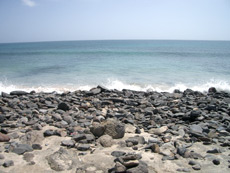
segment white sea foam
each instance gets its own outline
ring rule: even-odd
[[[102,85],[109,89],[115,89],[119,90],[126,89],[138,91],[146,91],[148,90],[160,92],[172,92],[176,89],[183,91],[189,88],[195,91],[206,92],[211,87],[215,87],[217,90],[230,92],[230,83],[226,81],[221,81],[211,80],[205,83],[194,84],[190,84],[178,83],[173,85],[157,84],[149,84],[145,85],[135,84],[123,82],[119,80],[114,80],[108,79],[108,81],[104,83],[102,83]],[[66,85],[60,86],[61,85],[45,86],[38,86],[40,87],[29,86],[19,85],[7,84],[4,82],[0,82],[0,93],[3,92],[10,93],[11,91],[20,90],[30,92],[30,91],[43,92],[51,92],[55,91],[59,93],[65,92],[68,91],[85,90],[89,90],[94,87],[96,87],[96,85],[73,85],[75,84],[70,85]]]

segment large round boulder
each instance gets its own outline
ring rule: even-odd
[[[125,128],[124,123],[123,125],[120,121],[113,119],[108,119],[108,120],[104,122],[105,130],[104,134],[106,134],[110,136],[114,139],[116,139],[123,138],[125,133]]]

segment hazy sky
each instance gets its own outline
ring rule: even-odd
[[[70,40],[93,40],[116,39],[166,39],[213,40],[230,40],[230,0],[0,0],[0,42],[20,42],[43,41]]]

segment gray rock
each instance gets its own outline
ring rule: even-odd
[[[39,144],[32,144],[32,148],[35,150],[42,150],[42,146]]]
[[[179,168],[175,171],[182,172],[191,172],[190,169],[186,168]]]
[[[0,114],[0,123],[3,123],[5,120],[5,116]]]
[[[201,165],[199,164],[197,164],[191,167],[195,170],[201,170]]]
[[[207,153],[216,154],[218,153],[222,153],[220,149],[214,148],[216,149],[208,150]]]
[[[122,164],[127,168],[131,168],[135,167],[139,165],[139,161],[137,160],[129,160],[127,161],[126,161]]]
[[[54,131],[52,130],[47,130],[43,133],[44,137],[54,136],[52,135],[54,135]]]
[[[184,157],[185,154],[187,150],[185,147],[178,147],[177,150],[177,154],[178,154],[183,157]]]
[[[159,139],[151,137],[148,139],[148,143],[150,144],[151,143],[156,143],[160,144],[161,142],[160,143]]]
[[[72,169],[73,165],[75,165],[76,160],[74,159],[77,159],[75,155],[74,157],[74,153],[73,155],[69,150],[62,148],[59,149],[59,150],[48,156],[46,158],[51,168],[52,169],[56,171],[63,171]]]
[[[103,135],[105,130],[105,126],[97,122],[95,122],[91,125],[90,130],[91,132],[94,136],[99,137]]]
[[[190,160],[188,164],[190,165],[194,165],[199,164],[197,161],[191,160]]]
[[[75,141],[73,140],[64,140],[62,141],[61,142],[62,147],[63,146],[70,147],[74,147],[75,145]]]
[[[208,89],[208,93],[216,93],[217,91],[215,87],[212,87]]]
[[[90,149],[90,145],[88,144],[79,144],[79,146],[78,144],[76,148],[80,151],[86,151]]]
[[[132,153],[128,153],[125,155],[120,157],[121,159],[125,161],[134,160],[140,160],[142,158],[141,154]]]
[[[42,130],[42,128],[41,124],[37,124],[39,123],[35,124],[32,126],[33,130]]]
[[[43,139],[44,141],[44,137],[42,133],[42,132],[35,131],[31,131],[25,134],[25,135],[20,138],[20,141],[23,143],[31,145],[35,143],[42,143]]]
[[[191,111],[189,115],[190,121],[195,121],[201,114],[202,113],[198,110],[195,110]]]
[[[137,137],[131,137],[126,140],[124,141],[127,143],[132,143],[132,145],[138,145],[139,142]]]
[[[87,143],[91,143],[95,142],[95,138],[94,135],[90,134],[85,134],[86,137],[85,142]]]
[[[116,139],[123,138],[125,133],[125,128],[124,124],[123,124],[120,122],[114,119],[107,119],[107,120],[104,125],[105,125],[105,133],[103,133],[109,135],[113,138]]]
[[[101,92],[101,88],[94,88],[89,91],[94,95],[99,94]]]
[[[149,130],[149,133],[157,135],[161,135],[162,134],[168,130],[168,127],[167,126],[163,126],[159,128],[153,128]]]
[[[19,96],[30,94],[28,92],[22,91],[14,91],[10,92],[10,95],[14,95]]]
[[[109,92],[111,91],[107,88],[101,85],[98,85],[97,88],[101,89],[101,92]]]
[[[33,151],[33,149],[30,145],[26,144],[19,144],[11,151],[13,152],[20,155],[26,153],[24,152],[29,152]]]
[[[3,164],[4,167],[9,167],[14,165],[14,162],[11,160],[6,160]]]
[[[116,162],[114,169],[115,172],[118,173],[122,173],[126,171],[126,167],[122,164],[120,162]]]
[[[84,134],[76,134],[72,137],[74,141],[75,140],[77,142],[81,141],[82,140],[86,139],[86,135]]]
[[[112,156],[117,157],[123,156],[127,153],[126,152],[120,151],[113,151],[111,154]]]
[[[57,113],[53,115],[52,114],[52,118],[56,121],[61,121],[62,119],[61,115]]]
[[[202,134],[203,130],[201,127],[202,126],[196,125],[191,125],[190,128],[190,133],[198,133]]]
[[[15,132],[9,135],[11,139],[15,139],[19,138],[19,136],[17,132]]]
[[[73,121],[72,117],[68,115],[64,115],[63,118],[64,122],[65,121],[69,124],[71,124]]]
[[[104,135],[102,136],[98,139],[100,143],[103,147],[111,147],[112,146],[114,142],[113,143],[113,138],[111,136],[107,135]]]
[[[126,173],[148,173],[149,171],[148,170],[148,166],[145,162],[141,161],[139,161],[139,165],[133,168],[129,169],[126,170]]]

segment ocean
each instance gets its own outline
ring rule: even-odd
[[[59,92],[79,90],[88,90],[98,85],[102,85],[110,89],[118,89],[116,90],[128,89],[140,91],[145,91],[150,90],[162,92],[173,92],[176,88],[182,91],[188,88],[203,92],[207,91],[209,87],[215,87],[219,90],[230,91],[230,41],[195,41],[139,40],[110,40],[106,41],[70,41],[48,42],[22,43],[0,43],[0,92],[9,92],[15,90],[35,91],[40,92],[50,92],[55,91]]]

